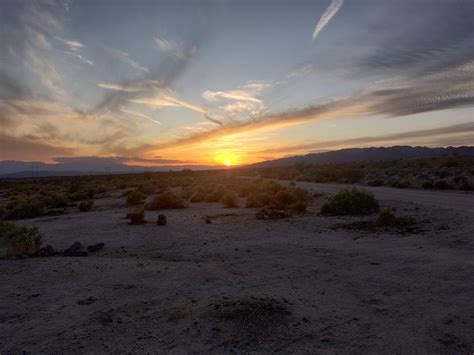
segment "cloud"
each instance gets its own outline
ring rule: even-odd
[[[136,92],[143,91],[145,88],[138,86],[124,85],[120,84],[106,83],[98,83],[97,86],[104,89],[116,91],[131,92]]]
[[[221,91],[208,91],[203,92],[202,96],[206,101],[210,102],[214,102],[221,98],[229,99],[233,100],[248,101],[259,103],[263,102],[250,94],[246,92],[241,90]]]
[[[195,54],[197,50],[196,46],[187,47],[183,47],[173,41],[160,38],[154,38],[154,43],[157,48],[166,53],[180,60],[186,60],[190,58]]]
[[[159,125],[161,124],[160,122],[142,113],[130,110],[122,106],[121,111],[127,114],[130,114],[137,117],[143,118],[152,122]]]
[[[440,72],[407,79],[394,80],[388,83],[390,85],[358,91],[352,94],[326,103],[313,105],[276,114],[268,114],[247,120],[231,121],[220,127],[203,132],[199,132],[179,138],[175,140],[158,144],[158,148],[190,145],[217,138],[256,130],[281,128],[313,121],[353,117],[363,115],[380,115],[388,117],[398,117],[453,108],[468,107],[474,105],[474,88],[472,84],[474,80],[474,67],[471,60],[467,62],[456,67]]]
[[[29,141],[21,137],[16,137],[0,134],[0,160],[49,160],[50,157],[58,154],[71,155],[75,153],[75,149],[67,147],[63,145],[57,146],[52,145],[41,142]]]
[[[130,54],[124,51],[115,48],[107,47],[106,46],[107,51],[116,58],[125,63],[129,65],[133,68],[140,72],[148,73],[149,69],[139,64],[138,62],[131,58]]]
[[[86,47],[83,43],[80,42],[75,40],[65,39],[61,37],[57,36],[55,36],[55,38],[66,46],[67,46],[69,51],[73,51],[74,52]]]
[[[317,24],[315,28],[312,36],[312,40],[314,41],[322,29],[328,24],[331,19],[338,11],[343,4],[344,0],[332,0],[331,4],[329,6],[323,14]]]
[[[376,136],[368,136],[338,140],[323,141],[287,146],[267,149],[254,153],[257,154],[275,154],[313,151],[318,150],[330,149],[342,147],[350,147],[359,146],[377,143],[378,144],[393,144],[402,141],[410,140],[412,143],[415,138],[417,143],[422,138],[446,137],[447,136],[451,137],[450,139],[451,145],[456,145],[457,140],[453,135],[463,134],[472,136],[469,144],[474,144],[474,139],[472,135],[474,132],[474,122],[463,123],[430,129],[407,131],[395,134]],[[462,144],[466,143],[462,137]]]
[[[85,63],[89,65],[94,65],[94,63],[93,61],[86,58],[80,54],[75,52],[65,51],[66,54],[76,58]]]

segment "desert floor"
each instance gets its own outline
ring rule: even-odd
[[[340,224],[376,217],[323,217],[316,214],[324,196],[314,198],[307,214],[278,220],[257,220],[253,209],[240,208],[226,209],[217,204],[191,204],[188,209],[160,211],[169,218],[166,226],[156,226],[157,212],[146,212],[147,225],[127,225],[125,200],[120,194],[97,200],[94,211],[82,213],[73,208],[65,215],[20,221],[19,224],[38,226],[46,236],[46,243],[62,250],[77,240],[86,245],[105,241],[105,248],[86,257],[50,257],[0,261],[0,353],[148,353],[282,353],[473,354],[474,348],[474,195],[451,192],[437,192],[372,188],[384,207],[396,207],[396,215],[416,217],[420,233],[410,234],[336,228]],[[342,185],[298,184],[315,192],[330,193],[339,190]],[[205,216],[211,217],[212,224],[205,224]]]

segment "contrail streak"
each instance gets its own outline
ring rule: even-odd
[[[328,24],[331,19],[338,11],[343,4],[344,0],[333,0],[327,9],[323,14],[317,24],[313,33],[312,40],[314,41],[317,36],[322,29]]]

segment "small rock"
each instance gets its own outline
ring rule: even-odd
[[[67,256],[72,256],[74,255],[76,251],[78,251],[82,248],[82,244],[79,242],[74,242],[70,247],[65,250],[64,251],[64,255]]]
[[[208,216],[205,220],[206,225],[207,224],[211,224],[212,222],[210,218]]]
[[[88,298],[80,300],[79,299],[76,303],[79,305],[89,305],[95,302],[97,299],[93,297],[88,297]]]
[[[167,221],[166,216],[162,214],[159,214],[158,217],[157,221],[157,225],[166,225]]]
[[[101,249],[105,246],[105,243],[101,242],[102,243],[99,243],[91,245],[88,246],[87,249],[88,252],[93,252],[97,251]]]

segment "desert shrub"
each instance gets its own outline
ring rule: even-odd
[[[438,180],[434,182],[433,186],[436,190],[437,189],[443,190],[452,189],[452,186],[445,180]]]
[[[383,181],[379,179],[374,179],[370,180],[366,183],[370,186],[377,187],[377,186],[381,186],[383,185]]]
[[[399,188],[407,188],[411,186],[411,184],[410,180],[406,179],[400,179],[392,181],[391,185],[394,187]]]
[[[46,196],[45,202],[48,207],[57,208],[66,207],[69,201],[68,197],[63,193],[55,193],[51,195],[47,197]]]
[[[142,205],[144,202],[146,198],[146,195],[142,192],[138,190],[131,190],[127,195],[127,205],[129,206],[133,206]]]
[[[464,176],[460,175],[462,176],[457,176],[453,178],[453,182],[455,183],[457,188],[461,190],[473,190],[474,188],[473,184]]]
[[[138,186],[137,190],[145,195],[149,195],[155,192],[156,190],[156,188],[154,184],[150,182],[146,183],[145,183]]]
[[[433,183],[430,181],[424,181],[422,184],[422,188],[425,189],[433,189],[434,187]]]
[[[264,204],[258,199],[256,195],[248,195],[246,201],[246,208],[259,208],[263,207]]]
[[[327,200],[321,207],[320,213],[324,215],[349,215],[370,214],[379,211],[379,204],[373,194],[363,189],[349,188],[340,191]]]
[[[278,202],[279,203],[283,205],[290,205],[296,202],[297,201],[297,197],[296,194],[289,190],[281,190],[283,191],[279,191],[276,195],[275,198]]]
[[[81,201],[78,207],[81,212],[86,212],[91,210],[94,204],[94,201],[92,200],[87,200],[85,201]]]
[[[297,202],[293,205],[292,209],[298,213],[302,213],[306,212],[308,204],[308,202],[302,200]]]
[[[207,201],[206,200],[207,193],[203,190],[199,190],[195,192],[194,193],[190,199],[190,202],[196,203],[201,202]]]
[[[380,226],[391,226],[395,224],[396,222],[396,218],[394,214],[391,210],[387,209],[385,209],[381,211],[380,212],[375,223]]]
[[[44,204],[41,200],[23,199],[19,199],[21,200],[12,201],[8,203],[3,219],[8,220],[16,220],[21,219],[34,218],[39,217],[44,215]]]
[[[38,252],[41,245],[43,236],[42,235],[37,228],[30,228],[17,226],[12,223],[0,222],[0,257],[29,256],[36,254]]]
[[[186,202],[182,198],[171,191],[167,191],[156,195],[152,201],[148,204],[147,204],[146,208],[150,210],[167,209],[177,209],[186,208],[187,206]]]
[[[130,221],[129,224],[134,225],[146,223],[145,219],[144,218],[144,211],[143,209],[139,209],[132,212],[128,213],[126,217],[131,220]]]
[[[237,197],[234,193],[230,192],[229,192],[222,196],[222,197],[220,201],[226,209],[227,208],[233,208],[238,206],[238,201]]]

